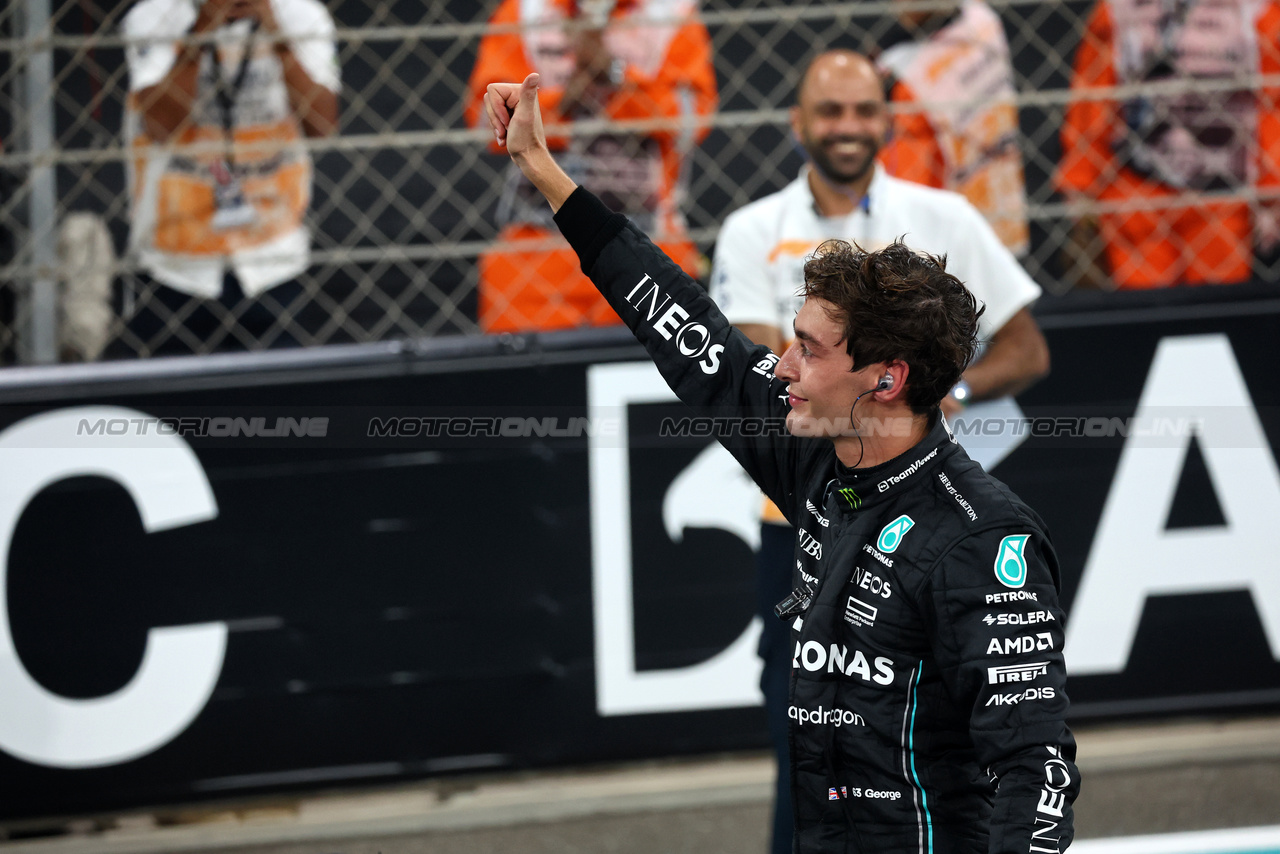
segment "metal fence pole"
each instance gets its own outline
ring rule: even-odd
[[[26,310],[20,313],[26,322],[19,344],[19,360],[28,363],[51,363],[57,361],[57,281],[52,272],[56,263],[56,174],[53,165],[33,165],[28,175],[30,256],[34,273],[25,295]],[[24,0],[23,40],[28,47],[24,84],[24,105],[28,122],[28,147],[32,153],[52,153],[55,145],[54,122],[53,59],[51,48],[29,49],[49,34],[50,19],[49,0]]]

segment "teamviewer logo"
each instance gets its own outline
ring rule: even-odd
[[[1047,674],[1047,662],[988,667],[989,684],[995,685],[1000,684],[1030,682],[1042,675]]]

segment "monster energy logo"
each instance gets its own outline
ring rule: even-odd
[[[850,509],[858,509],[862,503],[860,498],[852,488],[844,488],[837,491],[837,494],[840,495]]]

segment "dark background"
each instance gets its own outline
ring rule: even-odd
[[[329,415],[332,424],[325,440],[190,440],[211,482],[220,514],[212,521],[146,536],[124,489],[100,478],[79,478],[52,485],[29,504],[16,530],[8,571],[10,618],[21,661],[47,689],[69,697],[91,697],[120,688],[137,669],[146,633],[152,627],[223,619],[232,625],[224,671],[211,701],[186,732],[148,756],[114,767],[70,771],[39,767],[0,754],[0,818],[95,810],[344,780],[408,778],[481,768],[545,766],[764,747],[764,712],[755,708],[600,718],[595,711],[587,444],[584,438],[464,441],[364,437],[369,414],[480,413],[586,416],[586,365],[643,356],[623,329],[509,340],[479,339],[427,342],[417,349],[380,345],[237,358],[10,372],[0,377],[0,426],[36,412],[88,403],[119,404],[154,414]],[[1202,289],[1173,309],[1148,294],[1127,295],[1114,312],[1046,312],[1040,317],[1055,356],[1054,374],[1019,399],[1027,415],[1131,416],[1159,340],[1169,335],[1227,333],[1273,448],[1280,439],[1272,342],[1280,332],[1280,301],[1247,290]],[[660,516],[664,491],[701,445],[655,437],[666,406],[630,407],[634,584],[638,668],[671,668],[707,659],[740,634],[754,610],[752,557],[744,544],[721,530],[690,531],[679,545],[668,540]],[[1272,660],[1247,593],[1152,598],[1124,674],[1071,679],[1075,720],[1270,707],[1280,699],[1280,664]],[[994,472],[1045,516],[1064,567],[1063,602],[1069,612],[1124,440],[1031,438]],[[1202,459],[1190,452],[1167,526],[1200,526],[1224,521]]]

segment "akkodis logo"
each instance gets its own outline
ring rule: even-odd
[[[881,552],[893,553],[899,545],[903,537],[914,525],[914,521],[907,515],[902,515],[885,526],[878,537],[877,546]]]
[[[1026,581],[1027,567],[1023,553],[1025,545],[1030,535],[1009,535],[1000,541],[994,566],[995,575],[1000,582],[1007,587],[1014,588],[1021,588]]]

